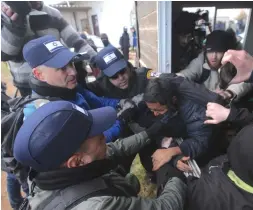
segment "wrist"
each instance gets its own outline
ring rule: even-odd
[[[172,147],[167,149],[169,154],[172,156],[174,156],[182,154],[182,152],[180,148],[178,147]]]

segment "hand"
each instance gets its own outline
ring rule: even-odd
[[[130,121],[134,118],[134,116],[136,113],[137,112],[137,108],[135,107],[131,108],[129,108],[121,111],[116,115],[118,115],[118,119],[124,122],[125,123],[129,122]]]
[[[155,171],[157,170],[162,166],[170,161],[172,157],[172,155],[170,151],[170,149],[159,149],[154,152],[152,156],[153,168],[152,170]]]
[[[136,107],[135,103],[130,99],[121,99],[119,103],[119,105],[122,110],[126,110],[127,109]]]
[[[208,103],[207,106],[206,115],[207,117],[211,117],[213,119],[207,120],[203,123],[206,124],[217,124],[224,121],[228,118],[230,111],[231,110],[224,107],[223,106],[216,103]]]
[[[152,156],[153,168],[152,170],[155,171],[159,169],[162,166],[167,163],[171,160],[173,156],[180,154],[181,154],[181,151],[179,147],[171,147],[173,148],[163,149],[159,149],[154,152]]]
[[[183,157],[183,158],[177,161],[177,165],[176,166],[179,170],[185,172],[189,172],[193,170],[188,165],[188,164],[184,162],[190,159],[190,157]]]
[[[243,50],[237,51],[239,50],[228,50],[224,55],[222,61],[221,61],[223,65],[228,62],[230,62],[236,67],[237,71],[237,73],[230,83],[230,84],[234,84],[246,81],[247,80],[248,80],[253,70],[253,57]]]
[[[137,107],[142,100],[143,102],[143,98],[144,94],[142,93],[143,94],[139,94],[135,96],[131,99],[135,104]]]
[[[215,92],[221,96],[224,100],[231,99],[233,96],[231,93],[225,90],[226,91],[218,89],[215,91]]]
[[[16,21],[18,18],[18,14],[13,11],[8,5],[2,2],[1,4],[1,8],[2,12],[6,14],[12,21]]]

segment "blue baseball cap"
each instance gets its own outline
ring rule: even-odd
[[[118,49],[111,45],[108,45],[108,46],[104,48],[96,54],[95,61],[97,66],[106,76],[111,77],[114,75],[118,72],[127,67],[127,63],[123,56]]]
[[[23,49],[23,54],[24,58],[31,67],[32,68],[34,68],[38,66],[43,65],[54,68],[61,68],[65,66],[70,62],[75,62],[86,59],[87,55],[87,54],[80,56],[80,54],[73,53],[58,40],[54,36],[50,35],[46,35],[36,39],[32,40],[25,44],[24,48]]]
[[[59,168],[61,164],[68,160],[80,147],[86,139],[101,134],[113,125],[116,119],[116,111],[111,107],[106,107],[87,111],[70,102],[64,101],[56,101],[54,102],[49,102],[38,109],[26,119],[16,135],[14,146],[14,156],[17,161],[26,166],[32,167],[34,169],[39,172],[52,170]]]

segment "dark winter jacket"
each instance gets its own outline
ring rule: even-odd
[[[228,155],[218,157],[210,162],[202,172],[201,177],[195,180],[191,179],[188,180],[188,186],[189,210],[195,210],[253,210],[253,173],[252,164],[253,158],[252,154],[253,144],[252,140],[253,130],[253,125],[251,124],[242,129],[231,143],[228,150]]]

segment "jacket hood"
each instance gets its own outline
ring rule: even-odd
[[[238,177],[246,183],[251,186],[253,186],[253,133],[253,124],[252,124],[243,128],[232,141],[228,149],[228,158],[231,168]]]

